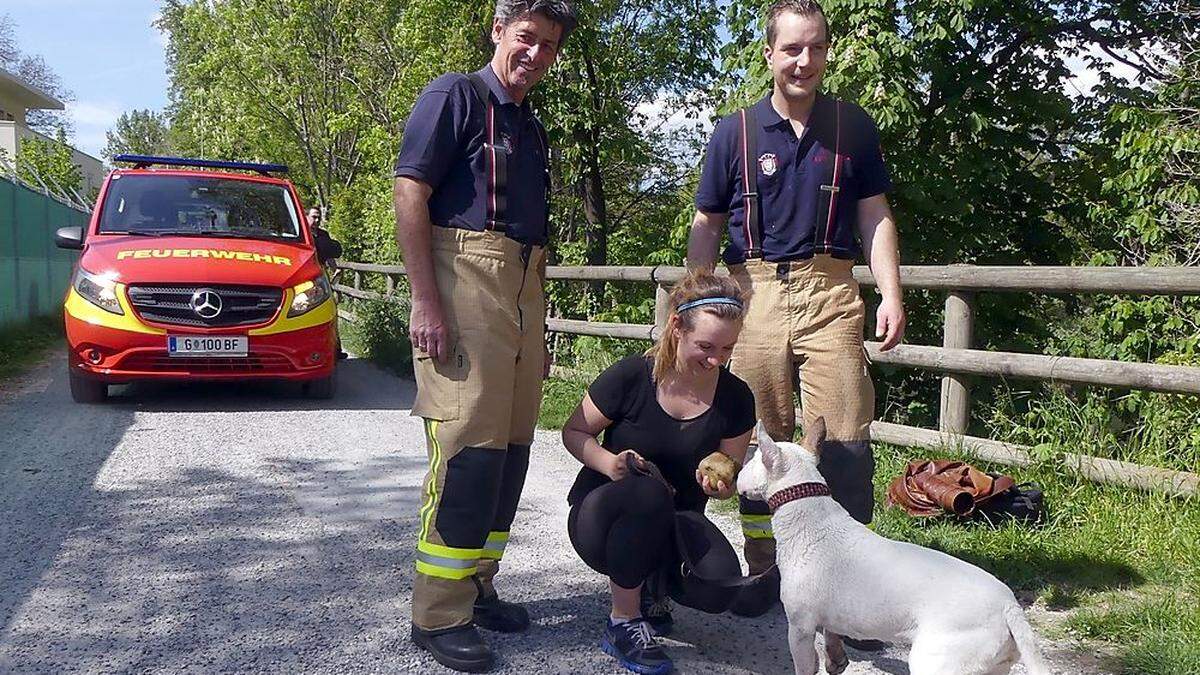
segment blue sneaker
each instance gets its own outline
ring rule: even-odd
[[[609,619],[601,645],[603,651],[617,659],[624,668],[643,675],[666,675],[673,671],[673,663],[656,640],[651,628],[645,620],[639,618],[614,624]]]

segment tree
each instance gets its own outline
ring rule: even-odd
[[[556,153],[555,174],[563,188],[555,194],[558,252],[563,259],[594,265],[639,261],[669,245],[665,224],[686,200],[684,189],[700,138],[695,134],[663,128],[666,115],[651,118],[650,109],[681,112],[684,117],[697,118],[708,101],[694,92],[707,91],[715,79],[720,15],[715,2],[703,0],[680,3],[657,0],[597,0],[579,3],[580,26],[570,37],[557,68],[533,95],[548,127]],[[626,244],[613,252],[610,242]]]
[[[65,88],[57,74],[49,67],[41,56],[24,54],[18,49],[16,37],[16,24],[6,15],[0,15],[0,67],[24,82],[64,103],[74,102],[74,97],[71,91]],[[61,129],[69,135],[73,130],[73,123],[65,111],[44,110],[36,109],[28,112],[26,119],[27,126],[46,135],[51,135]]]
[[[122,153],[152,155],[170,154],[171,145],[169,119],[165,114],[147,110],[134,110],[122,114],[115,123],[113,128],[106,132],[107,144],[102,153],[106,160]]]
[[[479,49],[470,38],[480,33],[481,17],[477,5],[459,0],[330,3],[323,0],[234,0],[222,3],[170,1],[164,5],[159,26],[167,32],[173,121],[180,133],[181,149],[208,156],[253,158],[286,162],[319,203],[328,204],[365,172],[383,171],[389,162],[406,111],[438,65],[465,63]]]
[[[83,176],[80,167],[72,162],[72,150],[67,142],[65,130],[58,128],[54,139],[32,138],[23,139],[17,152],[16,161],[18,174],[23,181],[30,185],[47,187],[51,191],[64,197],[72,197],[71,190],[78,191],[83,189]]]

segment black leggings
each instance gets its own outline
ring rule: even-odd
[[[607,576],[620,587],[628,589],[635,588],[674,557],[673,532],[675,511],[672,497],[662,483],[647,476],[632,476],[594,488],[571,509],[568,518],[568,533],[575,550],[589,567]]]

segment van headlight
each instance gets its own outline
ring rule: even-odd
[[[111,313],[119,315],[124,314],[117,296],[117,282],[110,276],[103,276],[90,273],[79,267],[72,282],[73,287],[78,294],[93,304]]]
[[[328,281],[323,274],[311,280],[293,287],[293,300],[288,314],[289,318],[304,314],[320,305],[331,297],[332,291]]]

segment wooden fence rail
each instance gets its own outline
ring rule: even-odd
[[[972,349],[975,293],[979,291],[1143,295],[1200,295],[1200,268],[1069,267],[1035,267],[954,265],[946,266],[901,266],[901,278],[904,288],[947,291],[942,346],[901,345],[882,353],[877,342],[865,342],[872,362],[943,372],[938,431],[875,421],[871,426],[872,439],[906,446],[929,447],[951,446],[990,461],[1019,465],[1031,463],[1029,448],[965,435],[970,417],[971,378],[975,376],[1009,377],[1193,395],[1200,395],[1200,368]],[[679,266],[549,266],[547,279],[565,281],[652,282],[656,287],[655,324],[626,324],[555,318],[547,319],[548,330],[570,334],[642,340],[656,340],[669,314],[666,295],[671,285],[687,272]],[[1064,452],[1059,458],[1065,466],[1094,481],[1183,495],[1200,494],[1200,475],[1148,467]],[[405,274],[404,266],[341,262],[338,267],[353,274],[353,286],[335,282],[334,290],[352,299],[403,300],[395,294],[395,278]],[[363,272],[385,275],[386,293],[364,290],[360,284]],[[875,285],[867,267],[855,266],[853,274],[860,285]]]

